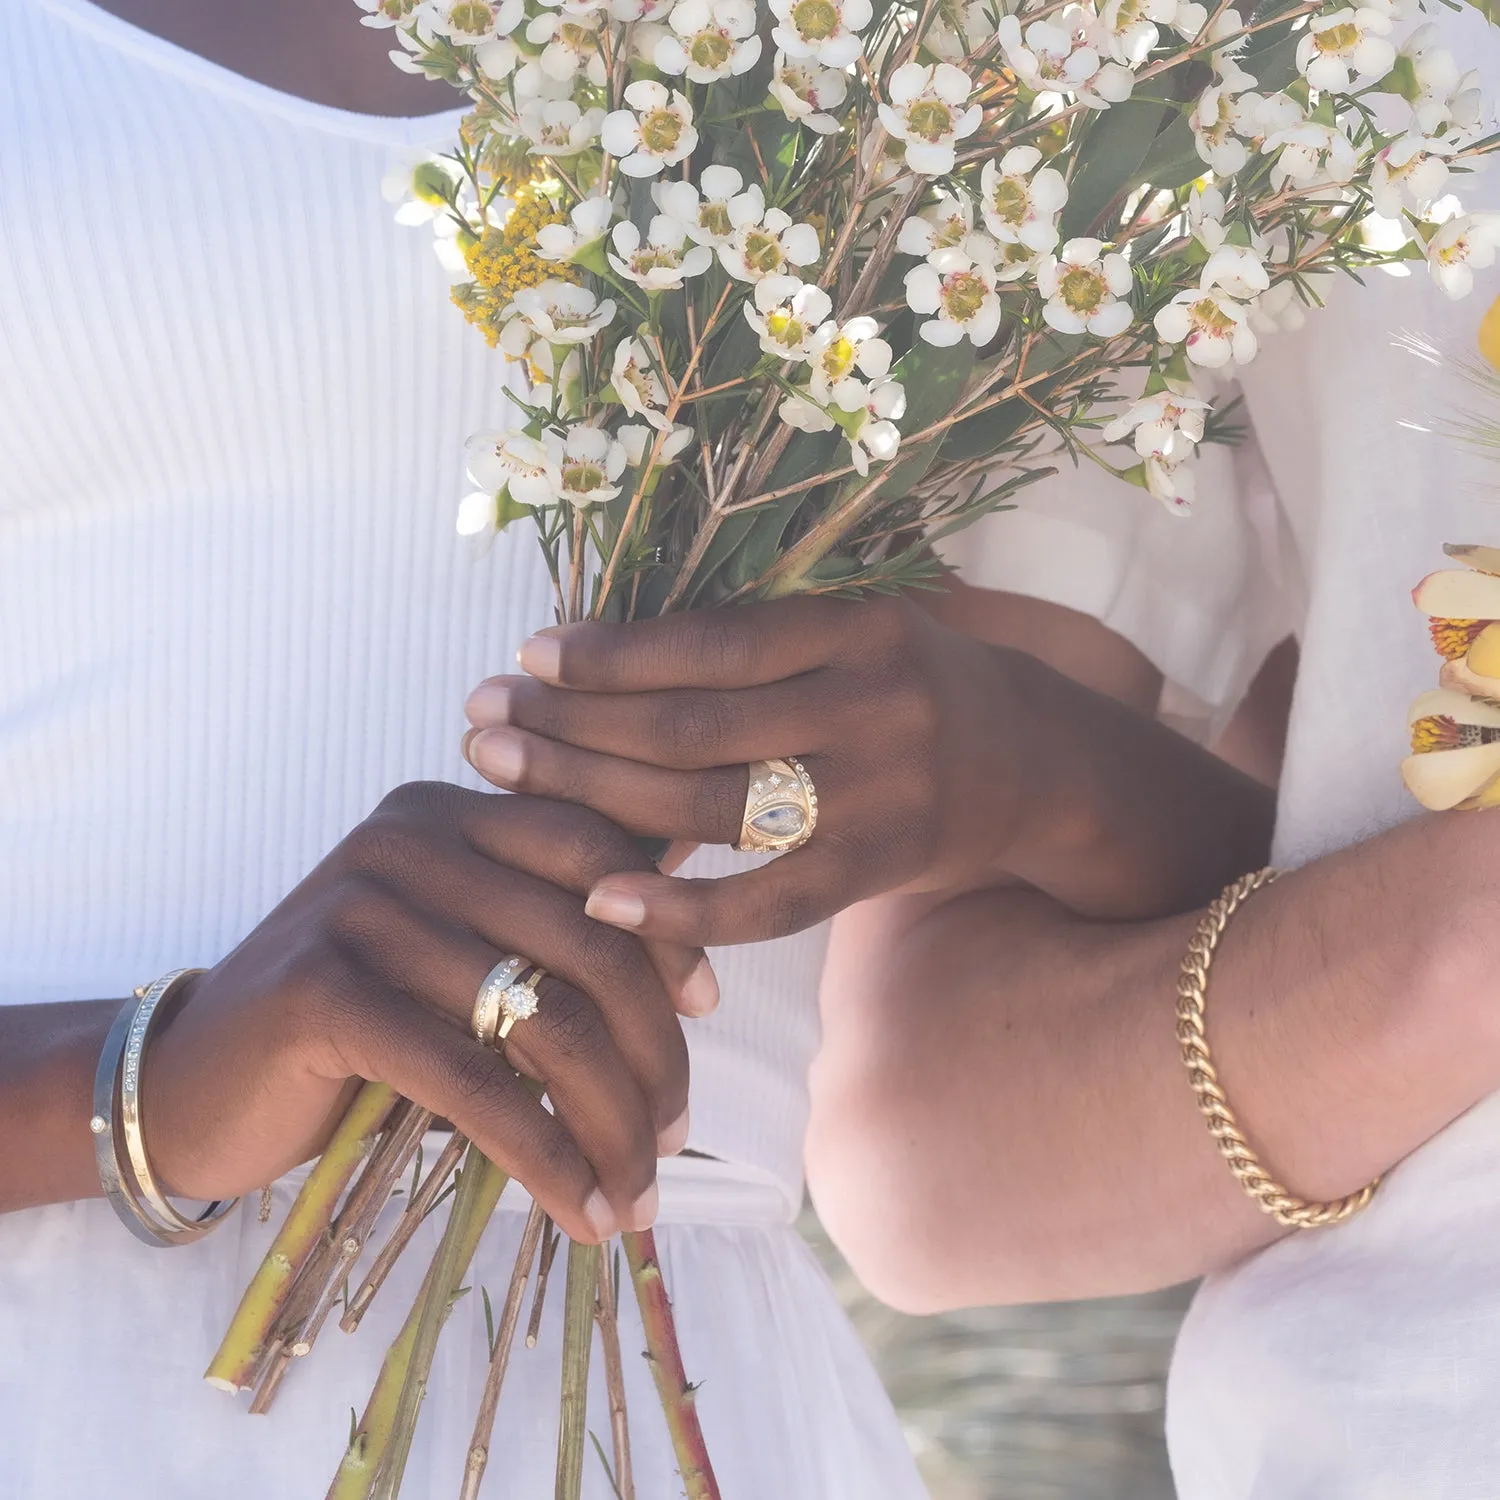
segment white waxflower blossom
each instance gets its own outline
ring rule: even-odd
[[[1195,473],[1190,463],[1196,451],[1190,448],[1178,459],[1155,454],[1143,460],[1142,466],[1148,492],[1163,503],[1167,510],[1173,514],[1184,515],[1190,511],[1195,499]]]
[[[656,447],[658,437],[661,436],[661,445],[656,454],[655,467],[661,467],[674,461],[687,449],[695,436],[693,427],[686,425],[673,426],[669,431],[639,424],[625,423],[618,428],[615,435],[624,446],[630,467],[638,469],[643,466]]]
[[[1127,296],[1133,282],[1128,262],[1116,252],[1105,252],[1102,242],[1091,237],[1068,240],[1059,256],[1046,256],[1037,266],[1037,285],[1044,298],[1043,317],[1050,327],[1063,334],[1090,333],[1099,338],[1111,338],[1124,331],[1134,319]]]
[[[618,481],[627,464],[627,451],[620,441],[597,426],[582,423],[569,426],[565,437],[549,430],[543,437],[549,460],[549,475],[556,473],[556,493],[553,503],[561,502],[576,507],[585,507],[614,499],[621,493]]]
[[[382,177],[381,192],[385,202],[396,205],[396,223],[407,227],[425,224],[447,214],[449,204],[463,180],[462,167],[450,158],[431,153],[422,153],[395,160]]]
[[[1190,234],[1203,248],[1211,253],[1219,248],[1225,241],[1227,232],[1222,222],[1226,207],[1223,194],[1218,188],[1194,186],[1190,192],[1187,204],[1188,223]]]
[[[494,495],[482,492],[471,492],[461,498],[455,518],[455,529],[459,535],[479,544],[478,551],[484,554],[498,531],[500,510]]]
[[[1237,95],[1220,83],[1207,87],[1199,97],[1189,115],[1189,123],[1199,157],[1221,176],[1235,176],[1249,161],[1249,148],[1243,137],[1251,132],[1253,111],[1260,102],[1260,96],[1253,93]]]
[[[866,405],[868,388],[861,376],[873,381],[887,377],[892,361],[891,345],[879,335],[879,324],[871,317],[859,316],[838,324],[828,321],[814,336],[808,361],[811,369],[808,389],[811,396],[825,406],[835,406],[844,411],[855,411]]]
[[[1434,281],[1447,296],[1455,300],[1467,296],[1472,289],[1474,269],[1487,269],[1494,264],[1500,244],[1500,213],[1477,212],[1457,216],[1442,225],[1428,242],[1426,248],[1427,261]]]
[[[611,373],[611,384],[627,415],[641,418],[655,429],[666,430],[669,424],[663,413],[657,409],[666,406],[666,390],[644,347],[638,339],[628,338],[620,341],[615,350]]]
[[[544,443],[521,432],[500,430],[479,433],[469,439],[466,448],[467,471],[471,480],[492,497],[506,491],[520,505],[539,506],[553,503],[561,480]]]
[[[922,39],[925,49],[942,61],[958,64],[981,50],[996,34],[998,6],[991,0],[941,0],[932,22]]]
[[[1002,315],[994,264],[995,246],[987,237],[976,233],[968,238],[963,248],[950,248],[934,252],[927,261],[909,270],[904,278],[907,304],[913,311],[928,318],[917,327],[920,338],[939,347],[954,346],[966,335],[976,347],[988,343],[997,333]]]
[[[1188,290],[1179,294],[1156,314],[1154,325],[1158,336],[1167,344],[1184,346],[1188,361],[1210,369],[1222,368],[1231,363],[1243,365],[1251,361],[1258,350],[1258,341],[1248,322],[1248,308],[1219,290]]]
[[[728,243],[738,229],[759,223],[764,215],[764,195],[758,184],[744,190],[742,176],[735,168],[714,164],[703,169],[696,184],[678,179],[660,181],[652,186],[652,198],[660,211],[682,224],[687,236],[697,244],[715,247]]]
[[[911,62],[896,69],[889,82],[890,102],[877,106],[881,123],[892,138],[905,141],[905,162],[912,171],[926,175],[944,175],[954,170],[957,142],[975,132],[982,121],[983,111],[979,104],[967,105],[973,87],[968,75],[946,62],[927,67]]]
[[[793,274],[793,268],[811,265],[819,258],[820,250],[816,230],[808,223],[794,223],[785,211],[773,209],[766,212],[759,222],[738,225],[729,241],[718,245],[717,252],[724,269],[738,281],[756,282],[767,276]]]
[[[834,112],[842,108],[847,96],[847,78],[841,70],[821,66],[805,58],[791,58],[779,50],[775,55],[769,92],[788,120],[798,121],[818,134],[832,134],[838,130],[839,122]]]
[[[1399,220],[1405,210],[1421,216],[1443,192],[1451,174],[1446,159],[1457,147],[1450,141],[1407,133],[1378,152],[1371,167],[1369,187],[1374,210],[1386,219]]]
[[[607,71],[600,45],[598,16],[575,16],[548,10],[528,21],[525,31],[527,43],[542,49],[537,64],[542,75],[558,83],[569,84],[580,74],[596,87],[602,88],[607,80]]]
[[[845,426],[845,432],[851,448],[850,461],[860,476],[867,476],[871,462],[887,463],[894,459],[899,449],[901,434],[896,424],[905,413],[906,401],[904,387],[895,379],[882,379],[874,382],[867,390],[862,421]]]
[[[973,228],[973,210],[967,198],[959,198],[947,193],[940,193],[935,203],[903,221],[897,238],[897,248],[901,253],[925,258],[940,250],[963,246]]]
[[[762,43],[757,33],[754,0],[678,0],[669,17],[670,32],[658,42],[653,55],[658,70],[673,76],[686,75],[689,81],[704,84],[744,73],[759,60]]]
[[[743,305],[747,319],[757,333],[762,351],[786,360],[805,362],[812,356],[815,337],[833,309],[828,293],[791,276],[771,276],[756,283],[752,300]]]
[[[627,176],[642,177],[658,175],[664,167],[679,164],[695,151],[698,140],[691,105],[685,95],[654,81],[638,80],[624,90],[627,108],[608,113],[602,125],[601,140],[604,149],[619,160],[620,168]]]
[[[1482,125],[1484,105],[1477,69],[1462,74],[1451,51],[1437,44],[1441,34],[1436,24],[1429,22],[1415,29],[1402,45],[1401,54],[1411,60],[1418,95],[1412,102],[1414,131],[1430,137],[1443,131],[1451,139],[1455,134],[1465,140]]]
[[[1204,266],[1200,278],[1200,287],[1206,290],[1218,288],[1237,301],[1248,302],[1270,288],[1270,278],[1262,256],[1250,247],[1225,243],[1213,252]]]
[[[1352,180],[1358,168],[1358,155],[1350,139],[1338,127],[1305,120],[1300,124],[1266,135],[1261,148],[1264,154],[1277,153],[1270,172],[1271,184],[1279,191],[1288,185],[1300,189],[1329,184],[1342,184]]]
[[[1345,7],[1331,13],[1311,17],[1297,49],[1296,64],[1309,86],[1322,92],[1348,94],[1356,80],[1376,80],[1386,75],[1395,63],[1397,49],[1389,39],[1392,23],[1380,10],[1367,6]]]
[[[1043,165],[1041,152],[1034,147],[1024,146],[1010,149],[997,161],[986,161],[981,174],[981,210],[987,230],[998,242],[1022,245],[1035,252],[1050,251],[1058,242],[1058,219],[1069,195],[1066,182],[1059,170]]]
[[[509,35],[524,20],[525,10],[524,0],[424,0],[417,23],[423,35],[440,37],[458,45],[468,46],[481,44],[496,37]]]
[[[1105,40],[1110,56],[1117,62],[1132,67],[1141,65],[1160,40],[1160,27],[1169,27],[1185,39],[1194,39],[1207,22],[1207,8],[1194,0],[1106,0],[1100,11],[1100,34]]]
[[[550,224],[542,226],[536,233],[537,254],[543,259],[561,262],[570,261],[588,246],[601,240],[607,232],[614,215],[614,204],[610,198],[597,195],[582,199],[572,210],[567,224]]]
[[[1132,72],[1120,63],[1104,60],[1090,38],[1096,22],[1081,6],[1070,5],[1055,17],[1033,22],[1023,30],[1019,19],[1013,15],[1003,16],[996,31],[1008,65],[1026,87],[1036,92],[1070,95],[1091,108],[1102,109],[1130,98],[1134,80]]]
[[[608,254],[608,261],[618,274],[651,293],[680,288],[687,278],[703,274],[713,262],[713,250],[707,246],[689,244],[684,225],[668,215],[659,214],[652,216],[644,242],[637,226],[628,220],[616,224],[611,235],[612,250]]]
[[[357,0],[359,7],[368,13],[360,18],[361,24],[368,27],[383,28],[411,25],[425,0]]]
[[[556,392],[556,409],[564,418],[581,412],[585,394],[579,345],[569,346],[559,369],[553,346],[541,340],[535,340],[527,356],[527,366],[531,382],[531,403],[542,408],[553,408],[555,382],[559,388]]]
[[[1209,403],[1197,398],[1163,392],[1139,400],[1105,427],[1101,435],[1105,443],[1116,443],[1133,436],[1134,449],[1139,457],[1164,456],[1170,459],[1186,456],[1187,451],[1202,440]]]
[[[531,142],[529,153],[557,158],[564,158],[590,148],[597,139],[605,112],[596,106],[585,111],[571,99],[549,100],[529,99],[519,111],[517,123],[519,134]]]
[[[786,396],[777,409],[779,419],[796,430],[811,433],[829,432],[836,424],[824,409],[800,394]]]
[[[1261,335],[1267,335],[1280,331],[1296,331],[1305,325],[1307,317],[1307,308],[1298,293],[1296,285],[1290,278],[1277,282],[1249,308],[1249,323],[1253,331]],[[1310,279],[1326,280],[1327,276]]]
[[[581,343],[591,339],[609,325],[615,316],[616,305],[612,299],[600,302],[594,293],[583,287],[556,280],[548,280],[533,288],[525,288],[516,292],[507,312],[523,319],[538,336],[553,344]]]
[[[657,24],[665,21],[676,0],[609,0],[609,11],[613,19],[622,23],[637,23],[638,29],[649,27],[654,29]],[[649,58],[654,50],[654,39],[651,49],[643,55]]]
[[[830,68],[846,68],[858,60],[863,52],[859,34],[871,22],[873,10],[870,0],[770,0],[770,9],[778,22],[770,34],[777,48],[791,58],[812,60]]]

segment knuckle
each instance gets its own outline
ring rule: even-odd
[[[737,835],[745,812],[746,794],[740,773],[712,772],[694,777],[688,805],[693,829],[716,839]]]
[[[600,1055],[604,1038],[603,1024],[596,1009],[588,999],[569,985],[554,984],[548,986],[549,992],[545,1006],[545,1028],[550,1045],[575,1063],[586,1066]]]
[[[496,1102],[496,1088],[501,1064],[497,1054],[475,1047],[465,1049],[456,1056],[448,1071],[449,1090],[456,1104],[470,1111],[485,1107],[493,1107]]]
[[[343,848],[349,874],[385,875],[401,879],[409,879],[428,865],[433,853],[433,835],[430,826],[404,812],[384,805],[346,837]]]
[[[738,681],[753,675],[758,660],[757,632],[747,629],[733,611],[705,611],[696,618],[696,627],[684,642],[690,659],[684,665],[699,669],[707,669],[716,679]]]
[[[668,696],[655,712],[651,732],[653,752],[664,764],[714,762],[733,730],[735,715],[724,696],[710,692],[679,692]]]
[[[636,981],[647,966],[647,960],[636,938],[616,927],[587,918],[579,935],[576,952],[581,970],[589,976],[592,983],[602,988],[618,988]]]
[[[814,925],[822,919],[821,902],[812,891],[783,881],[775,887],[771,894],[767,905],[769,930],[773,936],[782,937],[800,932]]]
[[[443,811],[448,805],[454,788],[443,783],[432,781],[413,781],[394,787],[378,804],[377,813],[430,817]]]

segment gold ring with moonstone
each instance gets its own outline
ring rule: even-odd
[[[739,839],[734,846],[737,851],[780,854],[799,848],[808,842],[815,830],[818,814],[818,798],[813,782],[802,763],[795,759],[771,759],[751,762],[748,767],[748,788]]]
[[[495,1047],[506,1038],[516,1021],[531,1018],[540,1007],[536,986],[545,973],[541,968],[516,955],[508,955],[492,968],[480,985],[472,1014],[472,1029],[477,1040],[486,1047]]]

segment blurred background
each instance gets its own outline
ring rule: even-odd
[[[934,1500],[1173,1500],[1163,1438],[1164,1376],[1176,1330],[1192,1290],[1186,1287],[1140,1297],[974,1311],[923,1318],[904,1316],[876,1303],[864,1293],[809,1211],[800,1226],[831,1278],[891,1394]]]

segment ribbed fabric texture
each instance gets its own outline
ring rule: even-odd
[[[453,532],[466,436],[506,419],[505,365],[453,310],[426,232],[396,227],[378,191],[382,174],[401,149],[447,141],[453,120],[376,120],[291,99],[192,56],[77,0],[8,0],[0,87],[0,1004],[114,995],[178,963],[210,964],[225,953],[395,784],[422,777],[476,782],[458,756],[464,696],[481,677],[510,668],[518,642],[551,618],[551,590],[531,536],[519,528],[480,560]],[[726,999],[717,1017],[692,1025],[694,1146],[776,1172],[795,1203],[822,936],[716,956]]]

